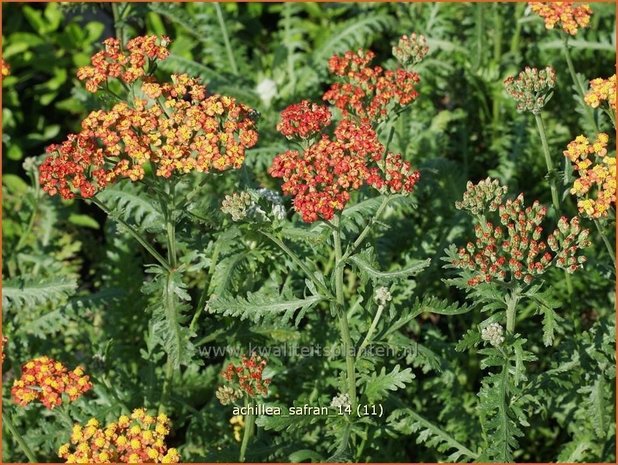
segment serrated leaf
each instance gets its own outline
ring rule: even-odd
[[[386,369],[384,366],[379,373],[373,373],[366,383],[364,393],[370,403],[376,402],[386,397],[390,391],[394,391],[405,388],[406,383],[410,383],[415,377],[410,367],[403,370],[400,369],[400,365],[396,365],[390,373],[386,374]]]

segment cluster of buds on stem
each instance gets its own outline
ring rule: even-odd
[[[426,38],[422,35],[413,33],[410,35],[403,35],[400,39],[397,45],[393,47],[392,52],[393,56],[405,67],[411,67],[421,62],[429,51]]]
[[[467,210],[474,215],[479,215],[486,211],[492,212],[497,211],[502,202],[507,190],[506,186],[501,186],[498,180],[494,180],[487,178],[475,184],[470,181],[467,182],[466,189],[462,200],[455,203],[456,208],[462,210]]]
[[[274,191],[262,187],[261,189],[238,192],[226,196],[222,203],[221,210],[224,213],[230,215],[233,221],[245,221],[261,223],[270,223],[284,219],[286,215],[285,209],[281,195]]]
[[[498,323],[491,323],[483,328],[481,332],[481,339],[487,342],[494,347],[498,347],[502,345],[505,339],[503,327]]]
[[[553,265],[572,273],[582,266],[586,257],[580,254],[581,250],[589,245],[589,231],[580,227],[578,218],[571,219],[561,218],[558,224],[558,228],[546,237],[542,223],[546,220],[547,208],[535,201],[532,206],[525,207],[522,193],[516,199],[503,201],[498,207],[497,212],[492,212],[483,200],[472,207],[476,210],[475,240],[460,248],[451,265],[472,274],[468,279],[468,285],[472,286],[492,282],[511,282],[516,281],[530,284],[534,278],[543,274]],[[479,187],[470,186],[468,199],[473,198]]]
[[[556,83],[556,74],[554,68],[548,67],[540,70],[536,68],[527,67],[516,77],[510,76],[504,81],[505,89],[508,95],[516,101],[517,105],[517,110],[521,112],[529,111],[534,114],[538,114],[551,97],[551,93]]]
[[[574,2],[529,2],[531,10],[543,18],[547,29],[554,29],[557,25],[570,35],[575,35],[579,28],[586,28],[589,24],[592,11],[588,4],[581,4],[574,7]]]
[[[580,212],[590,218],[600,218],[607,217],[616,200],[616,156],[608,154],[607,147],[609,139],[608,135],[604,133],[597,134],[596,140],[592,141],[581,135],[567,145],[567,149],[563,154],[571,161],[577,176],[569,193],[576,195],[578,199],[577,204]]]
[[[242,356],[239,364],[229,363],[226,368],[222,371],[221,375],[226,382],[224,386],[220,387],[217,393],[217,397],[224,405],[235,402],[242,396],[246,395],[251,398],[259,396],[266,396],[271,379],[263,379],[263,372],[267,361],[255,353],[248,357]]]
[[[348,393],[340,393],[332,399],[330,406],[335,409],[344,411],[350,408],[351,404],[350,397]]]
[[[61,363],[46,356],[42,356],[25,363],[22,367],[22,376],[14,382],[11,392],[13,400],[23,407],[36,400],[40,401],[46,408],[51,409],[62,404],[64,394],[68,397],[69,401],[74,401],[92,388],[89,378],[80,366],[70,371]]]
[[[98,420],[93,418],[88,421],[85,426],[78,424],[74,425],[69,443],[64,444],[59,448],[58,455],[69,463],[179,463],[180,457],[176,449],[167,447],[165,440],[170,431],[170,420],[165,414],[149,415],[144,408],[133,410],[132,415],[121,415],[117,421],[101,426]]]

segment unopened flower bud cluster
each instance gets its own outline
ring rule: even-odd
[[[498,180],[492,180],[488,178],[475,185],[470,181],[468,181],[462,200],[455,203],[456,208],[462,210],[467,210],[476,215],[483,213],[486,210],[493,212],[497,210],[501,204],[507,189],[505,186],[501,186]]]
[[[230,215],[233,221],[240,221],[245,220],[259,222],[266,222],[279,221],[285,219],[286,211],[283,202],[283,198],[277,192],[263,188],[262,189],[237,192],[226,196],[221,205],[221,211],[226,214]]]
[[[332,399],[331,403],[331,407],[340,410],[345,410],[351,407],[351,403],[349,394],[345,393],[340,393]]]
[[[413,33],[409,36],[405,34],[401,37],[397,45],[393,47],[392,52],[393,56],[405,67],[412,66],[422,61],[429,51],[426,38],[420,34]]]
[[[386,306],[392,299],[392,296],[388,288],[383,286],[376,289],[374,295],[374,302],[378,305],[380,310],[383,310]]]
[[[521,112],[529,111],[537,115],[541,111],[548,99],[550,94],[556,83],[556,74],[554,68],[548,67],[540,70],[536,68],[527,67],[516,77],[509,77],[504,81],[505,89],[508,95],[516,101],[517,105],[517,110]]]
[[[488,343],[494,347],[497,347],[501,346],[505,339],[503,335],[504,333],[503,327],[497,323],[491,323],[482,329],[481,334],[481,338]]]

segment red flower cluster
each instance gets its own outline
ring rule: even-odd
[[[349,201],[351,191],[356,190],[367,184],[383,192],[397,192],[410,193],[419,177],[418,171],[413,170],[410,164],[402,159],[400,155],[385,153],[385,148],[378,140],[377,135],[368,122],[358,124],[344,118],[336,127],[332,138],[325,134],[302,153],[295,151],[288,151],[275,157],[269,171],[272,176],[284,179],[282,187],[283,193],[294,196],[294,206],[305,222],[312,222],[320,219],[331,220],[337,211],[341,211]]]
[[[361,50],[356,52],[348,51],[342,56],[333,56],[329,62],[329,67],[332,73],[341,78],[341,82],[334,83],[322,98],[329,102],[342,111],[345,117],[352,115],[377,122],[384,120],[391,112],[406,106],[415,100],[418,94],[415,88],[420,79],[417,73],[403,69],[391,70],[384,70],[381,66],[370,67],[369,64],[375,56],[374,52]]]
[[[152,163],[156,175],[168,178],[175,173],[222,171],[239,168],[243,163],[246,149],[256,144],[258,136],[250,108],[237,102],[232,98],[215,94],[207,97],[205,87],[187,75],[173,75],[171,84],[144,83],[142,89],[147,98],[135,98],[131,106],[123,102],[117,104],[109,111],[93,111],[82,123],[82,131],[76,135],[70,135],[64,143],[48,147],[49,156],[40,167],[40,178],[43,189],[51,195],[58,193],[67,200],[77,195],[90,198],[109,183],[121,178],[128,178],[134,181],[142,179],[145,173],[144,164]]]
[[[509,282],[515,280],[530,284],[536,276],[541,275],[553,264],[573,274],[586,260],[584,256],[578,255],[579,251],[589,245],[589,231],[580,227],[578,218],[569,219],[561,218],[556,229],[544,241],[542,222],[546,219],[547,209],[536,201],[531,207],[524,207],[522,193],[514,200],[508,200],[499,206],[498,211],[500,226],[484,219],[480,220],[475,227],[476,240],[459,249],[457,259],[451,264],[455,267],[473,272],[473,276],[467,280],[470,286],[475,286],[481,283],[494,281]],[[461,208],[472,210],[466,206]]]
[[[230,362],[221,374],[224,379],[234,387],[238,387],[245,393],[251,397],[254,397],[259,395],[264,396],[268,393],[268,386],[271,380],[269,379],[263,379],[263,371],[266,365],[266,360],[256,354],[252,354],[250,358],[242,355],[240,365],[236,365]]]
[[[310,137],[319,132],[330,124],[331,120],[331,113],[329,109],[323,106],[304,100],[299,103],[291,105],[281,112],[281,120],[276,129],[288,138],[299,137],[303,139]]]
[[[66,394],[72,402],[92,388],[89,378],[79,366],[72,371],[68,371],[64,365],[46,356],[42,356],[34,359],[23,365],[21,378],[14,381],[11,392],[13,400],[21,406],[25,406],[35,400],[39,400],[48,410],[62,404],[62,395]]]
[[[104,49],[91,57],[91,65],[79,68],[77,74],[78,79],[85,82],[85,86],[88,91],[94,93],[110,78],[117,78],[128,84],[133,82],[145,76],[151,63],[165,59],[169,56],[168,46],[170,42],[168,37],[159,38],[155,36],[140,36],[128,41],[126,45],[126,51],[122,51],[120,42],[114,38],[109,38],[104,41]]]

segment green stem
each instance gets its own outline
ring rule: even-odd
[[[385,196],[382,201],[375,214],[370,220],[354,242],[348,249],[342,257],[342,262],[345,262],[358,248],[364,241],[366,237],[369,233],[373,224],[377,221],[384,210],[393,197]]]
[[[586,116],[594,129],[598,133],[598,128],[597,123],[594,117],[594,110],[587,105],[586,105],[584,100],[585,92],[584,88],[581,82],[576,73],[573,63],[568,44],[568,36],[565,35],[563,38],[563,48],[569,72],[574,83],[576,88],[577,93],[580,98],[584,108]]]
[[[509,333],[514,333],[515,331],[516,312],[516,308],[519,298],[514,292],[506,297],[506,306],[507,304],[506,313],[506,331]]]
[[[376,313],[364,339],[359,347],[357,351],[356,358],[358,360],[366,346],[371,342],[371,338],[378,324],[384,309],[384,305],[379,305]]]
[[[110,216],[111,212],[105,205],[96,198],[89,199],[112,219],[124,226],[131,236],[141,244],[168,272],[171,268],[170,265],[165,258],[158,253],[141,235],[134,227],[118,216]]]
[[[226,25],[223,16],[220,4],[218,3],[214,3],[217,15],[218,20],[221,30],[225,45],[226,50],[230,64],[232,70],[234,74],[238,74],[238,69],[230,43]]]
[[[247,447],[253,433],[253,429],[255,422],[255,415],[248,413],[245,417],[245,424],[244,429],[239,458],[239,462],[245,462],[246,453]],[[252,406],[248,400],[245,400],[245,406],[249,407]]]
[[[38,463],[38,461],[34,454],[27,444],[24,439],[16,428],[13,424],[8,414],[3,413],[2,416],[4,425],[6,425],[9,431],[12,435],[26,456],[29,462],[34,463]]]
[[[353,413],[355,411],[357,399],[356,396],[356,382],[355,359],[353,351],[353,342],[350,333],[345,306],[343,275],[345,265],[342,260],[343,258],[341,240],[341,234],[339,228],[339,219],[337,223],[338,229],[333,232],[333,236],[335,251],[335,261],[334,276],[336,295],[336,302],[337,312],[340,322],[340,327],[346,362],[348,392]]]
[[[560,210],[560,205],[558,192],[553,165],[547,141],[546,133],[543,121],[540,114],[534,114],[534,115],[541,140],[548,173],[548,178],[550,185],[552,199],[552,203],[558,215]]]
[[[614,268],[616,267],[616,261],[614,248],[612,246],[609,240],[603,230],[597,219],[594,219],[594,223],[598,231],[613,262]]]
[[[121,44],[125,43],[123,19],[123,12],[120,11],[121,4],[118,2],[112,2],[111,4],[116,37]]]

